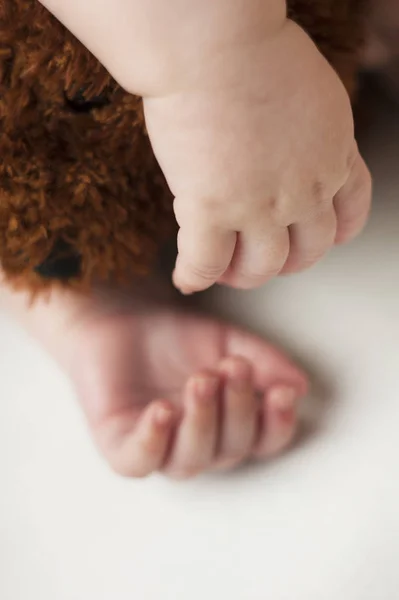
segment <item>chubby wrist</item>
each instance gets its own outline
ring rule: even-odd
[[[286,0],[104,0],[100,3],[95,0],[40,0],[97,57],[124,88],[133,93],[144,96],[161,95],[189,85],[194,78],[202,78],[207,71],[221,68],[224,57],[234,57],[241,48],[259,43],[271,36],[282,27],[286,18]]]
[[[154,43],[149,49],[152,59],[153,69],[147,70],[148,90],[140,95],[160,95],[174,92],[214,78],[219,78],[224,69],[229,67],[243,55],[262,45],[284,28],[287,18],[286,0],[182,0],[192,8],[178,20],[165,32],[165,38],[160,40],[160,44]],[[169,4],[182,4],[181,0],[169,0]],[[158,3],[164,0],[153,0]]]

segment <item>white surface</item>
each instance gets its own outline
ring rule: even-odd
[[[365,235],[351,247],[335,251],[324,263],[307,274],[277,282],[257,294],[233,294],[224,292],[213,299],[215,306],[280,341],[296,353],[321,381],[313,400],[313,432],[293,453],[267,468],[255,468],[224,478],[206,478],[180,486],[157,479],[144,482],[125,482],[111,475],[94,453],[68,386],[51,362],[4,317],[0,317],[0,598],[6,600],[276,600],[392,600],[399,595],[399,381],[399,116],[385,109],[376,130],[365,144],[376,179],[376,200],[373,218]]]

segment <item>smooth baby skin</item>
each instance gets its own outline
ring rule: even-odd
[[[82,6],[77,1],[47,0],[43,3],[78,36],[127,90],[143,96],[147,125],[154,150],[175,198],[175,214],[180,227],[178,243],[179,251],[174,278],[175,285],[186,294],[202,290],[219,281],[240,289],[257,287],[278,273],[298,271],[315,263],[335,244],[350,240],[361,230],[368,216],[371,194],[371,178],[356,145],[350,101],[337,75],[304,32],[286,17],[286,5],[282,0],[172,0],[166,4],[163,0],[103,0],[101,4],[90,0]]]
[[[297,431],[299,401],[307,392],[307,377],[288,359],[262,339],[238,328],[194,314],[186,314],[172,305],[161,288],[140,282],[141,294],[127,295],[114,290],[102,290],[88,298],[74,292],[53,290],[50,298],[38,298],[32,306],[28,294],[13,292],[6,286],[0,286],[0,308],[5,309],[40,342],[70,379],[83,410],[93,439],[101,454],[115,472],[126,477],[142,478],[158,471],[174,479],[185,479],[209,471],[231,469],[249,460],[265,460],[280,453],[290,445]]]

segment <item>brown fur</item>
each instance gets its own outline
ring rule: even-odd
[[[2,267],[9,281],[37,286],[47,285],[54,273],[43,277],[43,267],[49,259],[56,265],[65,255],[76,256],[77,270],[73,277],[70,272],[65,279],[68,284],[88,285],[94,279],[123,278],[147,272],[163,239],[175,232],[171,197],[152,152],[145,129],[140,99],[123,91],[89,52],[35,0],[0,0],[0,256]],[[362,24],[366,0],[289,0],[290,15],[306,29],[339,73],[351,94],[355,88],[358,52],[362,39]]]

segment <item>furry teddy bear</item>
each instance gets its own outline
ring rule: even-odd
[[[176,231],[172,207],[172,198],[152,151],[146,132],[140,99],[124,91],[89,52],[52,16],[35,0],[0,0],[0,263],[7,280],[15,285],[24,285],[36,290],[56,282],[83,287],[97,280],[128,280],[132,275],[145,274],[151,266],[162,243]],[[338,72],[351,95],[355,93],[359,50],[362,43],[363,25],[367,0],[288,0],[289,13],[312,37],[322,52]]]

